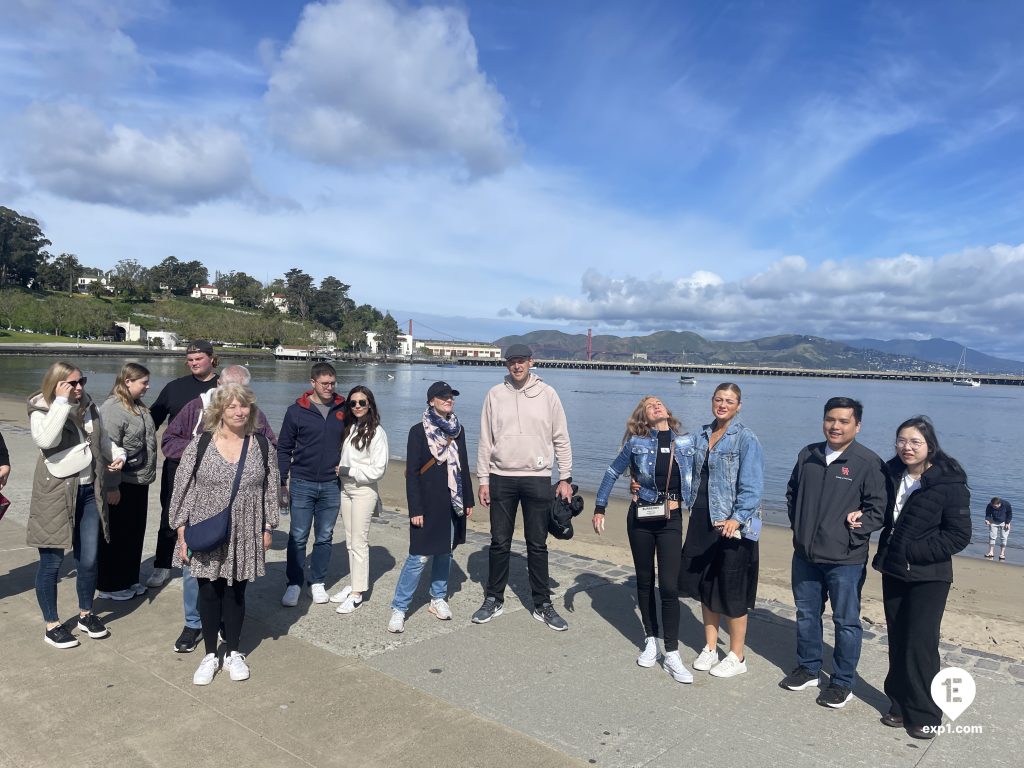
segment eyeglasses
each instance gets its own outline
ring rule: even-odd
[[[364,399],[349,399],[348,404],[352,407],[368,407],[368,400]]]
[[[87,377],[83,377],[78,380],[68,380],[64,383],[66,383],[73,388],[79,386],[84,388],[87,382]]]
[[[324,388],[334,388],[336,385],[336,381],[317,381],[313,383],[317,386]]]
[[[926,441],[919,439],[910,439],[898,438],[895,442],[895,448],[900,449],[909,446],[914,449],[920,449],[926,445]]]

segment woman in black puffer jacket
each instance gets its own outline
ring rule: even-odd
[[[889,668],[884,687],[891,702],[890,710],[880,721],[890,727],[904,727],[913,738],[932,738],[941,722],[941,712],[930,696],[931,680],[940,671],[939,642],[940,625],[953,575],[951,556],[963,550],[971,539],[970,497],[966,475],[958,462],[941,451],[932,423],[922,415],[904,421],[897,430],[896,456],[888,462],[891,496],[873,567],[883,574],[883,599],[888,632]]]

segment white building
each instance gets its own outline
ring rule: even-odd
[[[398,334],[396,338],[396,350],[397,354],[408,356],[413,355],[413,337],[408,334]],[[368,331],[366,334],[366,343],[368,348],[371,353],[376,354],[380,353],[379,345],[377,342],[377,336],[376,332]]]
[[[180,340],[177,333],[168,331],[152,331],[147,333],[148,342],[154,346],[159,342],[163,349],[172,350],[178,349]]]
[[[456,358],[501,359],[501,349],[490,344],[480,342],[458,341],[420,340],[415,343],[416,351],[422,354],[439,357]]]
[[[287,313],[289,309],[289,306],[287,298],[284,294],[276,293],[270,295],[268,300],[280,313]]]
[[[196,284],[190,294],[191,298],[219,301],[224,304],[234,305],[235,301],[228,293],[221,294],[215,286],[209,285],[200,286]]]

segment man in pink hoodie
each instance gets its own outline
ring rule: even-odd
[[[489,391],[483,405],[477,461],[480,503],[489,507],[492,539],[489,552],[489,575],[484,602],[472,618],[473,623],[484,624],[503,613],[504,590],[508,582],[510,551],[518,505],[523,507],[528,570],[534,607],[533,616],[553,630],[564,631],[569,627],[552,605],[548,573],[547,535],[549,510],[553,499],[551,484],[553,465],[557,462],[559,480],[554,493],[565,499],[571,499],[572,452],[565,414],[557,392],[531,372],[532,350],[524,344],[513,344],[504,352],[508,375]]]

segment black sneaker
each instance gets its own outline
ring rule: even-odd
[[[86,632],[90,638],[98,639],[108,636],[109,632],[101,620],[95,614],[90,612],[85,616],[79,616],[77,628],[81,631]]]
[[[550,628],[556,631],[565,631],[569,628],[567,623],[556,611],[551,603],[546,603],[535,609],[532,615],[536,619],[543,622]]]
[[[55,627],[45,631],[44,638],[45,642],[57,648],[63,649],[77,646],[81,643],[63,624],[59,624]]]
[[[853,696],[851,688],[834,683],[830,683],[827,689],[818,696],[816,701],[820,705],[838,709],[842,708],[851,700]]]
[[[193,628],[185,626],[174,645],[174,651],[177,653],[189,653],[195,650],[199,643],[202,637],[202,630],[199,628]]]
[[[502,615],[503,611],[503,603],[492,597],[487,597],[479,609],[473,615],[471,619],[472,623],[479,624],[487,623],[492,619]]]
[[[803,690],[809,687],[818,685],[819,681],[819,675],[810,672],[801,666],[798,666],[786,677],[779,683],[779,687],[793,691]]]

